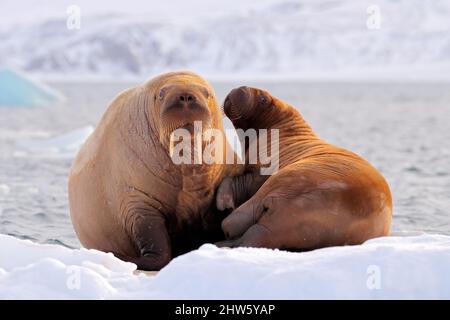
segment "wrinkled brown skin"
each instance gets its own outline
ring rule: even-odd
[[[213,127],[223,131],[221,114],[212,87],[199,76],[190,72],[174,72],[161,75],[141,85],[122,92],[112,102],[93,133],[80,150],[72,166],[68,186],[71,217],[77,235],[84,247],[113,253],[121,259],[135,263],[141,270],[158,270],[165,266],[173,257],[198,247],[201,243],[218,241],[224,238],[220,225],[223,215],[215,209],[215,190],[224,177],[236,174],[239,168],[222,164],[191,164],[175,165],[169,155],[169,136],[174,129],[182,127],[192,130],[192,121],[203,120],[204,128]]]
[[[304,251],[329,246],[358,244],[375,237],[385,236],[389,234],[392,216],[392,197],[387,183],[380,173],[364,159],[354,153],[327,143],[318,138],[296,109],[266,92],[257,88],[241,87],[231,91],[225,100],[224,107],[225,114],[230,118],[236,128],[279,129],[280,143],[279,155],[280,170],[272,176],[260,176],[259,164],[248,166],[244,174],[233,178],[226,178],[219,188],[216,199],[218,208],[236,209],[222,222],[222,227],[228,239],[216,244],[228,247],[258,247],[275,248]]]

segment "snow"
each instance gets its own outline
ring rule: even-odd
[[[50,298],[63,299],[204,299],[333,299],[337,298],[376,299],[449,299],[450,236],[424,234],[419,236],[403,237],[389,237],[374,239],[358,246],[334,247],[300,253],[254,248],[220,249],[210,244],[205,244],[199,249],[174,259],[155,276],[135,273],[136,265],[118,260],[112,254],[83,249],[70,249],[55,245],[43,245],[5,235],[0,235],[0,298],[7,299],[17,298],[22,299]]]
[[[16,151],[15,156],[25,156],[46,157],[69,158],[73,158],[81,146],[94,130],[93,126],[86,126],[63,134],[55,137],[38,139],[24,139],[17,142],[18,151]]]
[[[192,69],[210,78],[297,78],[304,79],[375,78],[379,80],[399,79],[406,80],[450,80],[450,2],[446,0],[350,1],[309,0],[305,1],[279,0],[165,1],[161,4],[140,0],[130,0],[123,4],[106,1],[76,1],[81,11],[81,29],[69,30],[66,25],[68,1],[39,0],[30,5],[17,0],[3,3],[9,14],[0,23],[0,61],[7,66],[17,67],[31,73],[61,79],[96,77],[119,79],[146,79],[160,72],[177,69]],[[369,29],[366,22],[372,18],[366,10],[375,3],[380,11],[380,29]],[[24,4],[31,10],[22,11]]]
[[[0,107],[39,107],[51,105],[63,99],[61,95],[52,89],[36,81],[17,71],[14,71],[10,69],[0,69]]]

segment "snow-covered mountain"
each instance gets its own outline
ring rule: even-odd
[[[395,75],[407,78],[450,78],[450,0],[401,0],[351,1],[326,0],[286,1],[267,0],[263,1],[227,1],[221,2],[204,0],[186,1],[167,1],[157,4],[150,1],[128,1],[120,7],[102,1],[94,7],[87,1],[79,1],[81,29],[67,29],[67,6],[46,1],[29,9],[27,15],[18,9],[21,4],[18,0],[4,3],[6,21],[0,27],[0,65],[17,68],[36,74],[69,77],[73,76],[142,77],[167,70],[188,68],[209,75],[287,75],[296,77],[336,77],[348,75],[368,76],[379,75],[389,76]]]

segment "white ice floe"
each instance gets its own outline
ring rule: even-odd
[[[18,140],[17,145],[18,151],[14,154],[17,156],[30,156],[28,155],[47,157],[64,157],[73,158],[80,147],[94,130],[93,126],[86,126],[55,137],[43,139],[30,139]]]
[[[42,245],[0,234],[0,298],[107,299],[135,298],[202,299],[327,299],[342,298],[371,299],[450,298],[450,237],[441,235],[425,235],[409,237],[388,237],[371,240],[360,246],[335,247],[300,253],[275,250],[246,248],[232,249],[221,249],[209,244],[175,259],[155,276],[151,277],[143,274],[135,275],[135,265],[118,260],[113,255],[92,250],[80,249],[74,250],[55,245]]]

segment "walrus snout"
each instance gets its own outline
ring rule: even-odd
[[[199,94],[192,90],[173,90],[173,92],[167,93],[164,99],[161,110],[162,113],[167,112],[170,110],[172,111],[189,112],[206,111],[208,110],[207,103],[206,99]]]
[[[246,86],[241,86],[239,87],[234,89],[230,92],[228,96],[232,102],[233,104],[240,105],[245,105],[249,103],[250,102],[251,92],[250,88]]]
[[[227,96],[224,102],[224,111],[226,116],[232,120],[236,120],[245,117],[252,105],[253,105],[252,100],[252,89],[246,86],[242,86],[231,90]]]
[[[162,88],[159,93],[161,126],[165,134],[169,134],[174,130],[182,127],[189,130],[193,128],[194,122],[199,121],[206,127],[210,125],[212,115],[208,104],[209,93],[201,87],[193,85],[172,84]]]

